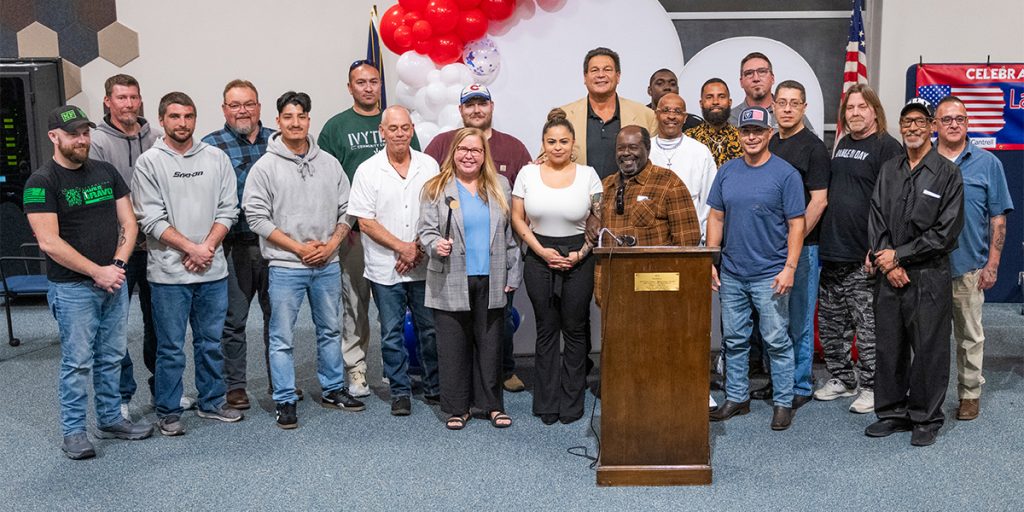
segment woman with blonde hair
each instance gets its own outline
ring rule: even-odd
[[[452,430],[461,430],[474,412],[484,413],[495,428],[506,428],[512,425],[512,419],[505,413],[501,386],[502,333],[507,292],[517,289],[522,276],[520,251],[510,224],[510,187],[507,179],[497,173],[483,132],[475,128],[464,128],[457,131],[441,167],[440,173],[424,185],[418,229],[419,240],[428,255],[425,304],[434,310],[438,349],[442,410],[450,415],[445,426]]]
[[[536,383],[534,387],[533,414],[549,425],[557,421],[571,423],[583,416],[587,352],[586,330],[589,325],[589,310],[594,287],[595,260],[590,255],[591,245],[585,241],[586,220],[592,213],[598,215],[603,188],[595,168],[574,163],[571,152],[575,142],[575,131],[563,110],[553,109],[542,131],[542,143],[545,159],[542,164],[524,166],[517,177],[512,203],[512,222],[516,233],[530,247],[525,259],[526,286],[536,317]]]

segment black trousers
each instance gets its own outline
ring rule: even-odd
[[[472,412],[504,411],[502,388],[502,352],[505,317],[503,308],[488,309],[489,278],[485,276],[468,276],[470,311],[453,312],[434,309],[442,410],[449,415],[463,415]]]
[[[952,312],[952,285],[948,259],[944,257],[940,261],[907,270],[910,283],[899,289],[893,288],[884,277],[879,277],[875,287],[876,366],[875,383],[875,410],[878,419],[892,419],[906,421],[936,429],[942,426],[944,419],[942,408],[949,380],[950,364],[950,344]]]
[[[530,250],[525,258],[524,279],[533,308],[536,321],[536,341],[535,358],[536,380],[534,388],[533,411],[534,415],[558,414],[561,419],[572,420],[583,417],[588,355],[587,333],[589,326],[589,313],[594,287],[594,270],[596,261],[592,254],[568,271],[552,271],[539,255]],[[572,250],[578,249],[583,237],[552,238],[537,236],[544,247],[553,247],[570,239],[579,243]],[[560,248],[566,254],[570,252]]]
[[[151,290],[146,276],[147,270],[148,252],[143,250],[135,250],[127,262],[126,270],[126,286],[128,287],[129,299],[137,287],[143,322],[143,362],[149,372],[148,385],[152,394],[154,387],[154,380],[156,357],[156,338],[152,313]],[[137,390],[137,386],[134,376],[134,364],[127,350],[121,364],[122,372],[119,389],[123,401],[130,401]]]

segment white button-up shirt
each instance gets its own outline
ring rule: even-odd
[[[417,240],[417,226],[420,210],[421,192],[425,183],[439,173],[439,167],[433,159],[424,153],[411,150],[411,162],[406,178],[402,178],[388,160],[386,150],[381,150],[358,167],[354,175],[347,213],[355,217],[375,220],[399,240],[409,242]],[[398,259],[393,250],[378,243],[362,231],[361,236],[364,248],[365,269],[363,277],[377,284],[389,286],[404,282],[421,281],[426,279],[426,264],[422,263],[403,276],[394,269]]]
[[[702,239],[702,244],[706,234],[706,223],[710,210],[707,201],[717,170],[716,163],[712,154],[706,146],[698,141],[683,134],[680,138],[668,140],[657,137],[653,138],[649,158],[651,162],[658,166],[671,170],[683,181],[690,193],[699,220]]]

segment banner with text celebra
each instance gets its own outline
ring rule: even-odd
[[[916,67],[916,88],[917,96],[924,98],[934,105],[946,95],[958,96],[967,108],[969,119],[969,135],[976,146],[994,150],[1024,150],[1024,64],[923,64]]]

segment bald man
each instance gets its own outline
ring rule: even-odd
[[[653,138],[649,159],[656,165],[673,171],[684,183],[689,192],[700,223],[701,241],[705,239],[707,219],[710,207],[706,203],[717,169],[716,162],[708,147],[683,133],[687,117],[685,101],[676,93],[668,93],[661,96],[656,111],[659,130],[659,136]]]
[[[409,356],[403,341],[405,312],[410,309],[415,320],[424,375],[423,382],[424,399],[428,403],[439,403],[439,386],[433,314],[424,306],[426,270],[424,253],[417,241],[416,229],[420,207],[420,193],[425,183],[439,172],[438,164],[428,155],[410,147],[415,129],[407,109],[400,106],[391,106],[384,110],[379,128],[381,136],[385,141],[385,148],[362,163],[355,172],[349,204],[349,214],[358,218],[365,255],[364,277],[370,282],[373,298],[379,314],[384,372],[390,387],[392,416],[406,416],[411,414],[412,387],[408,372]]]

